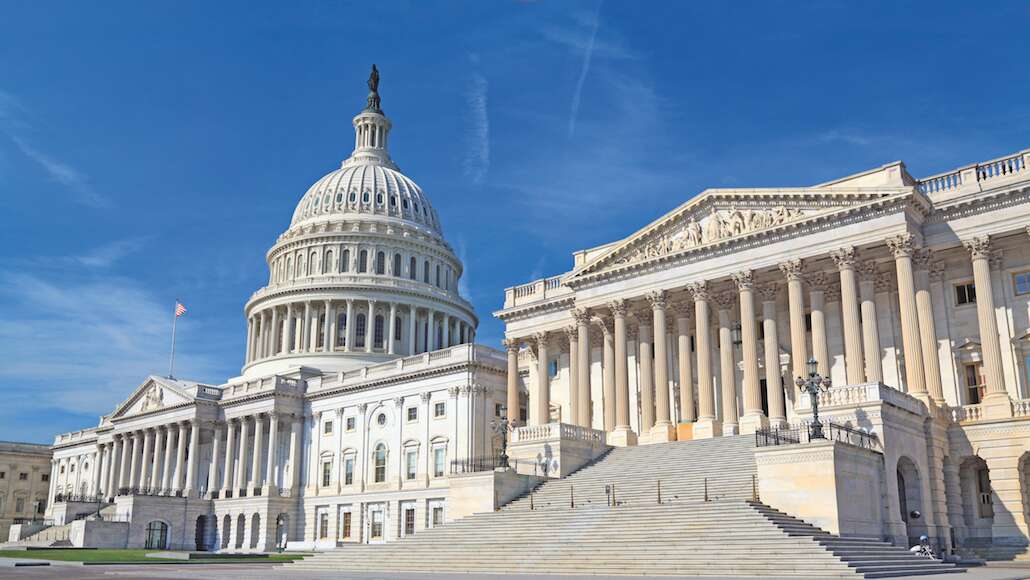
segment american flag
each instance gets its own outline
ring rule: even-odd
[[[187,312],[187,308],[184,305],[177,301],[175,307],[175,317],[179,317],[183,315]]]

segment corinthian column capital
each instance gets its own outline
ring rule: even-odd
[[[788,281],[799,281],[803,278],[804,262],[800,259],[793,259],[786,262],[779,264],[779,269]]]
[[[830,256],[840,270],[854,268],[857,260],[857,254],[856,249],[852,246],[846,246],[831,251]]]
[[[914,237],[910,233],[906,233],[888,237],[885,241],[889,249],[895,258],[906,257],[911,257],[915,249]]]
[[[687,285],[687,290],[692,294],[694,301],[707,301],[710,297],[710,293],[708,285],[706,281],[699,281]]]
[[[667,304],[667,295],[665,291],[660,290],[654,291],[647,294],[646,298],[653,310],[662,310],[666,308]]]
[[[503,344],[508,352],[518,352],[521,347],[521,340],[516,338],[509,338],[503,340]]]
[[[608,306],[612,313],[616,317],[624,317],[627,313],[628,309],[628,305],[627,300],[623,299],[618,299],[610,302]]]
[[[744,271],[738,272],[731,274],[731,277],[740,291],[751,290],[754,284],[753,279],[753,272],[749,269]]]
[[[582,308],[576,308],[571,311],[571,315],[577,324],[585,324],[589,323],[591,316],[589,310]]]
[[[778,284],[774,282],[769,282],[758,287],[758,291],[764,303],[765,302],[776,302],[780,289]]]
[[[976,237],[963,241],[963,245],[970,254],[972,259],[989,259],[991,254],[991,242],[989,236],[984,236],[980,237]]]

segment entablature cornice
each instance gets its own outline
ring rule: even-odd
[[[453,364],[414,371],[354,384],[331,386],[319,391],[307,394],[306,399],[313,402],[337,395],[362,392],[381,387],[388,386],[415,380],[439,376],[467,370],[472,371],[482,371],[493,374],[498,378],[506,376],[506,367],[502,367],[488,364],[481,361],[461,361]]]

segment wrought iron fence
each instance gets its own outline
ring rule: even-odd
[[[801,444],[821,439],[836,441],[868,449],[875,449],[879,447],[878,436],[874,433],[828,422],[822,422],[822,437],[812,437],[816,430],[811,423],[785,427],[768,427],[757,430],[755,434],[755,442],[757,447],[762,447]]]
[[[55,495],[55,503],[62,502],[102,503],[106,500],[103,495],[97,494],[96,495],[90,494],[63,494],[59,493]]]
[[[450,474],[454,474],[473,473],[491,471],[503,467],[499,457],[497,456],[482,457],[453,460],[450,463]],[[518,463],[516,459],[508,458],[508,467],[517,471]]]

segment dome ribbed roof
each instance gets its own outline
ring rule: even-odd
[[[341,168],[327,174],[310,187],[298,204],[291,222],[292,227],[309,220],[352,216],[356,217],[372,215],[397,218],[425,226],[443,236],[435,211],[419,186],[409,178],[393,167],[372,163],[354,163],[352,158]]]

